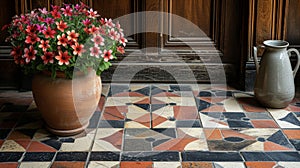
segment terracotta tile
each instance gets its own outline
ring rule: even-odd
[[[197,119],[199,118],[197,108],[192,106],[175,106],[173,107],[174,111],[174,116],[176,119],[177,120],[184,120]]]
[[[290,139],[296,139],[300,140],[300,130],[283,130],[284,134]]]
[[[276,124],[277,123],[271,120],[251,120],[252,125],[256,128],[278,128],[280,127]]]
[[[263,168],[261,167],[266,168],[274,168],[274,167],[276,164],[276,162],[245,162],[246,167],[249,168]]]
[[[233,137],[237,137],[242,138],[248,140],[254,140],[257,138],[255,137],[249,136],[238,132],[233,130],[221,130],[221,132],[224,138]]]
[[[139,101],[135,102],[132,103],[139,104],[150,104],[150,98],[145,98]]]
[[[153,162],[121,162],[120,164],[120,168],[152,168],[152,166]]]
[[[140,94],[142,93],[132,92],[123,92],[115,94],[114,93],[113,97],[143,97],[146,95]]]
[[[85,162],[75,162],[59,161],[55,161],[57,162],[53,162],[53,165],[52,163],[51,168],[84,168],[85,166]]]
[[[203,110],[200,111],[202,112],[226,112],[226,111],[223,105],[213,105]]]
[[[27,152],[55,152],[57,151],[53,148],[47,145],[37,141],[32,141],[27,150]]]
[[[18,167],[18,163],[11,163],[7,162],[9,163],[0,163],[0,167],[3,168],[17,168]]]
[[[264,144],[264,151],[284,151],[293,150],[289,148],[288,148],[272,142],[268,141],[267,140]]]
[[[12,140],[21,139],[29,140],[32,138],[30,136],[26,135],[19,131],[16,130],[12,132],[7,139],[14,139]]]
[[[121,149],[122,145],[123,135],[123,130],[119,130],[121,131],[116,132],[113,134],[107,137],[99,139],[102,140],[106,141],[110,143],[115,147],[118,149]]]
[[[159,151],[167,151],[165,150],[172,151],[183,151],[188,144],[198,139],[196,138],[186,138],[180,139],[182,138],[175,138],[177,139],[172,139],[155,147],[154,146],[154,150]]]
[[[125,116],[121,113],[124,113],[128,111],[127,106],[112,106],[110,107],[106,107],[104,111],[103,115],[101,119],[104,120],[124,120],[125,118]]]
[[[98,104],[98,109],[96,110],[103,111],[103,108],[105,103],[106,97],[102,95],[101,94],[100,100]]]
[[[159,93],[151,96],[156,97],[180,97],[180,95],[174,93],[168,92],[163,92]]]
[[[300,112],[300,107],[292,105],[290,105],[286,108],[284,109],[290,111],[295,112]]]
[[[252,106],[245,104],[241,104],[243,108],[246,112],[264,112],[267,110],[264,108],[260,107]]]
[[[0,149],[1,147],[4,142],[4,140],[0,140]]]
[[[152,113],[152,122],[151,120],[152,124],[152,127],[155,127],[162,123],[169,120],[167,120],[167,119],[156,114]]]
[[[219,129],[204,129],[204,132],[207,140],[221,140],[223,139],[221,133]]]
[[[208,162],[182,162],[182,168],[212,168],[214,167],[213,164],[214,163]]]

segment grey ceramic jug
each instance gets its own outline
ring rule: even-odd
[[[260,66],[257,58],[257,49],[258,48],[254,47],[254,57],[256,68],[257,73],[256,78],[254,89],[254,93],[256,98],[260,103],[266,107],[273,108],[286,108],[293,99],[295,95],[295,91],[294,78],[296,74],[300,64],[300,56],[298,50],[294,49],[287,49],[289,43],[285,41],[279,40],[268,40],[263,42],[264,51],[261,59]],[[298,61],[293,71],[289,58],[292,52],[296,52]]]

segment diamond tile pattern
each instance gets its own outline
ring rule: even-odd
[[[59,137],[51,134],[44,127],[43,122],[34,102],[31,92],[18,93],[10,91],[0,91],[0,167],[86,167],[90,168],[103,167],[133,167],[145,168],[156,167],[162,168],[179,167],[185,168],[194,167],[205,167],[209,168],[234,167],[240,168],[255,167],[300,167],[300,103],[297,97],[286,109],[270,109],[262,107],[254,98],[252,93],[239,91],[225,86],[160,84],[103,84],[103,92],[97,109],[90,121],[88,128],[79,135],[67,137]]]

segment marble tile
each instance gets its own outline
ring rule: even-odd
[[[293,113],[289,111],[282,109],[268,109],[268,110],[273,117],[277,123],[281,128],[300,128],[300,122],[296,115]]]
[[[82,162],[86,161],[88,154],[87,152],[58,152],[55,158],[55,161],[84,161]]]
[[[20,163],[20,164],[19,168],[30,168],[28,167],[32,168],[35,168],[48,167],[51,165],[51,162],[24,162]]]
[[[215,168],[212,162],[196,162],[192,161],[194,162],[182,162],[182,168],[199,168],[197,167],[202,168]]]
[[[55,152],[26,152],[23,159],[22,158],[22,162],[51,162],[55,155]]]
[[[123,152],[121,157],[121,161],[156,161],[160,162],[167,161],[179,161],[179,153],[174,151],[166,151],[162,152]]]
[[[115,168],[119,167],[119,162],[111,161],[90,161],[88,165],[88,168]]]
[[[25,152],[30,143],[30,140],[5,140],[2,144],[1,149],[0,147],[0,152]]]
[[[123,129],[111,129],[99,128],[95,137],[92,149],[92,151],[119,151],[122,149],[123,133]]]
[[[3,162],[16,162],[20,161],[22,156],[23,156],[23,152],[0,152],[0,163]]]
[[[181,153],[182,157],[182,161],[218,161],[223,162],[221,161],[226,161],[226,162],[230,161],[234,162],[239,161],[239,162],[243,161],[242,157],[240,156],[238,152],[215,152],[197,151],[186,151],[188,152],[183,152]]]
[[[91,147],[95,134],[87,134],[87,135],[83,137],[77,138],[72,143],[64,142],[61,144],[60,151],[66,152],[69,151],[89,151]]]
[[[267,168],[274,168],[276,166],[276,162],[270,162],[272,161],[268,162],[270,161],[266,162],[260,161],[259,162],[255,161],[247,161],[246,163],[245,161],[245,166],[248,168],[258,168],[262,167]]]
[[[214,164],[215,168],[234,168],[232,167],[237,168],[245,168],[245,167],[243,162],[214,162]]]
[[[120,163],[120,168],[129,168],[127,167],[134,168],[152,168],[153,162],[138,162],[130,161],[132,162],[123,161],[121,162]]]
[[[180,168],[181,167],[181,163],[179,162],[153,162],[153,168]]]
[[[275,161],[292,162],[300,162],[300,154],[297,152],[241,152],[241,154],[245,160],[246,161],[270,161],[274,162]]]
[[[103,161],[108,162],[106,161],[113,162],[120,161],[120,152],[114,152],[107,151],[103,152],[91,152],[89,160],[92,161],[96,162],[97,160],[97,162],[101,161],[101,162]]]
[[[8,163],[10,162],[7,163],[3,162],[5,163],[0,163],[0,167],[7,168],[18,168],[18,163]]]

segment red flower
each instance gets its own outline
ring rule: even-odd
[[[37,27],[34,25],[30,25],[32,26],[28,25],[25,31],[30,34],[33,34],[37,31]]]
[[[53,63],[54,61],[53,57],[54,59],[54,54],[51,52],[45,52],[43,56],[41,56],[42,59],[44,64]]]
[[[64,32],[65,29],[68,28],[67,23],[62,21],[62,19],[59,23],[57,22],[56,21],[57,29],[60,30],[62,32]]]
[[[84,30],[87,34],[91,34],[92,33],[90,29],[87,27],[85,27]]]
[[[88,12],[90,18],[94,18],[99,17],[99,14],[98,16],[97,11],[93,11],[93,9],[90,9]]]
[[[70,56],[68,55],[68,51],[65,51],[64,53],[61,51],[59,51],[59,55],[54,57],[60,62],[57,64],[61,65],[66,64],[64,65],[69,65],[69,61],[72,56]]]
[[[43,33],[45,36],[45,38],[54,38],[55,32],[56,34],[55,30],[52,30],[49,26],[47,29],[43,31]]]
[[[122,37],[121,37],[119,41],[124,47],[126,46],[126,42],[128,42],[126,38]]]
[[[43,41],[45,40],[41,40],[41,44],[38,46],[40,49],[41,47],[44,52],[49,48],[50,48],[49,41],[50,40]]]
[[[62,8],[61,10],[62,10],[64,15],[67,16],[72,16],[72,7],[71,9],[69,5],[67,5],[66,8]]]
[[[122,54],[126,53],[125,52],[124,47],[120,46],[118,46],[117,49],[118,52]]]
[[[32,60],[35,60],[36,58],[35,54],[37,53],[36,49],[35,51],[32,45],[28,48],[30,49],[26,48],[24,50],[24,56],[23,57],[27,59],[25,59],[26,63],[28,63]]]
[[[103,54],[101,55],[104,59],[105,62],[107,62],[112,59],[113,59],[113,55],[111,54],[112,52],[112,50],[110,50],[106,51],[108,50],[104,50]]]
[[[82,54],[83,51],[84,53],[83,47],[84,49],[84,45],[77,43],[74,44],[76,45],[72,45],[73,51],[74,49],[73,53],[74,55],[78,55],[81,56]]]
[[[88,19],[82,21],[83,23],[86,27],[90,25],[91,23],[92,22]]]
[[[109,35],[112,40],[117,40],[119,37],[117,33],[114,29],[112,29],[109,31]]]
[[[98,28],[93,25],[89,30],[91,33],[92,34],[98,31],[99,28]]]
[[[51,12],[51,13],[54,19],[56,19],[61,18],[61,14],[56,10],[52,11]]]
[[[67,36],[68,40],[77,41],[77,39],[79,35],[79,33],[75,33],[75,30],[71,30],[73,31],[69,31],[67,32],[68,36],[68,38]]]
[[[21,65],[25,63],[24,59],[22,57],[22,51],[20,47],[21,46],[16,46],[18,47],[13,47],[11,53],[10,51],[10,55],[14,57],[14,62],[17,64],[21,64]]]
[[[38,41],[40,41],[40,37],[39,39],[36,34],[32,34],[27,36],[26,37],[25,43],[30,44],[34,44]]]
[[[63,45],[65,47],[68,43],[68,39],[67,39],[65,34],[61,34],[63,35],[58,35],[57,38],[58,40],[57,45]]]

